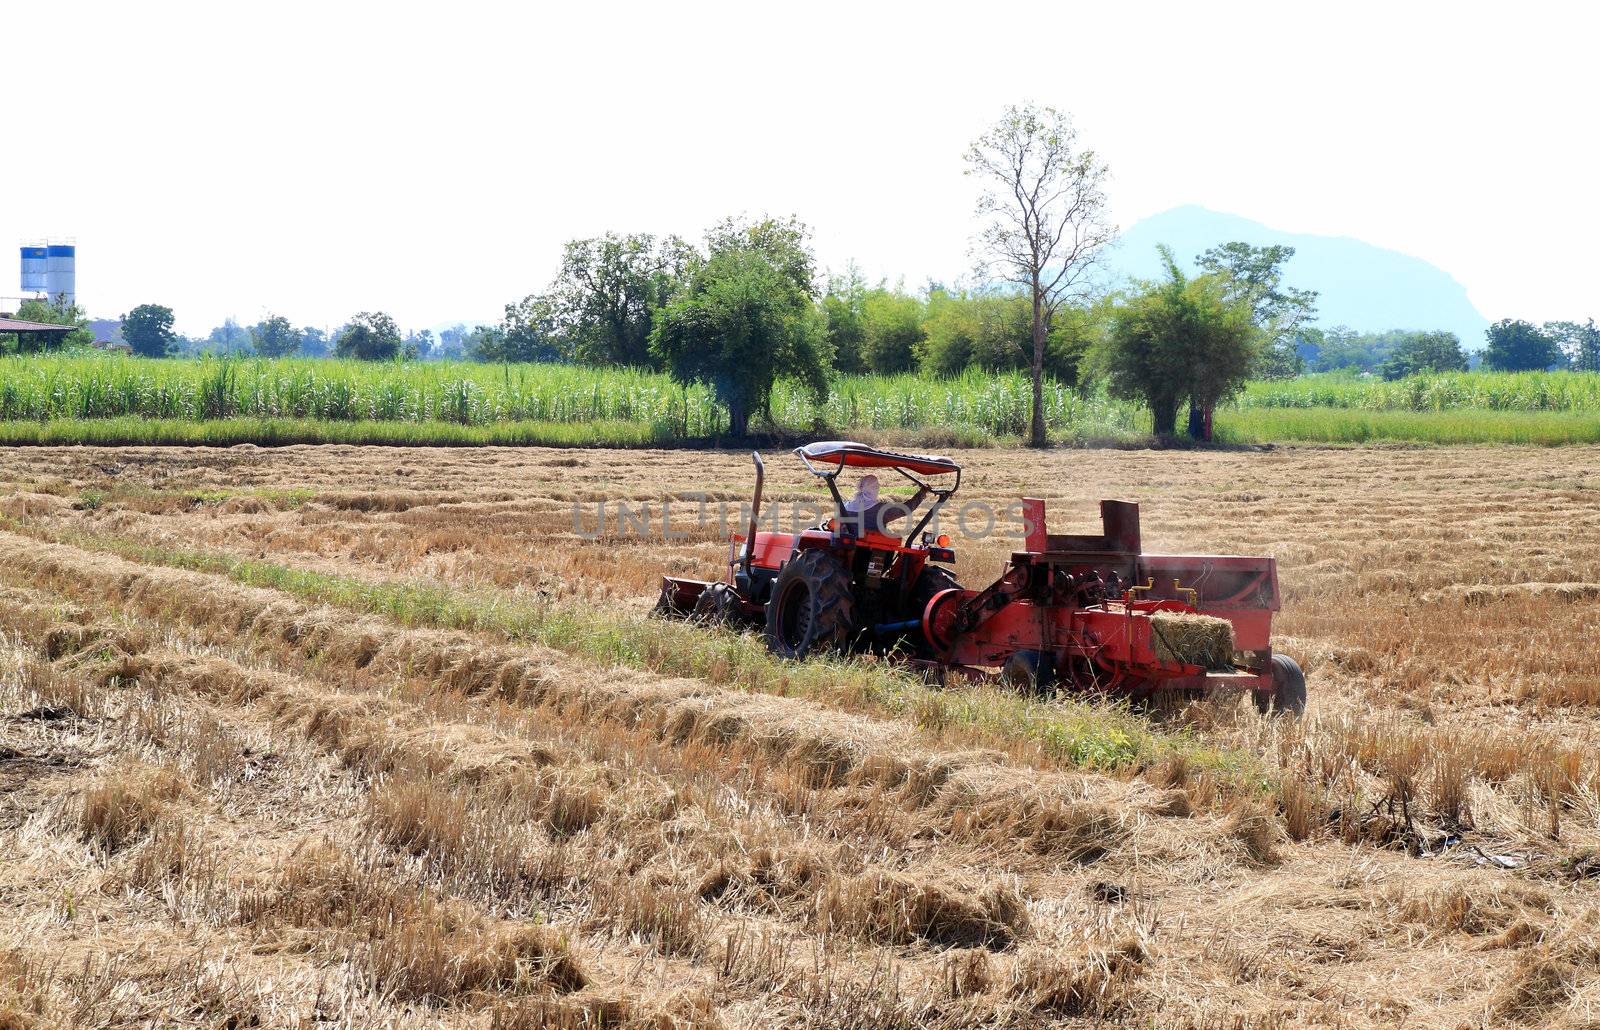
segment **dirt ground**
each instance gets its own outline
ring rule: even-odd
[[[1595,933],[1600,840],[1600,450],[1519,448],[965,452],[961,499],[1004,509],[1021,494],[1046,498],[1053,532],[1091,529],[1100,497],[1141,501],[1146,550],[1275,555],[1284,592],[1275,642],[1308,670],[1309,715],[1292,725],[1225,698],[1151,715],[1160,733],[1259,758],[1268,773],[1255,788],[1220,790],[1215,776],[1169,761],[1130,770],[1089,771],[933,731],[915,718],[740,686],[480,632],[433,629],[240,583],[183,556],[227,556],[369,583],[430,583],[450,597],[550,602],[624,621],[643,619],[661,573],[716,575],[732,528],[752,479],[748,454],[694,451],[241,447],[236,449],[11,449],[0,463],[0,1025],[910,1027],[1129,1025],[1171,1027],[1600,1025],[1600,936]],[[1019,542],[1013,519],[980,539],[947,519],[965,585],[986,585]],[[823,496],[791,456],[767,454],[767,500],[782,509]],[[651,512],[646,532],[616,523],[622,505]]]

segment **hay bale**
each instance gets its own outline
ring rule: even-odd
[[[1235,647],[1232,623],[1226,619],[1178,612],[1156,612],[1150,616],[1152,646],[1156,656],[1164,662],[1196,665],[1207,669],[1232,670]]]

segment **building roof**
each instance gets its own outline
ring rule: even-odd
[[[65,333],[73,331],[76,327],[69,325],[61,325],[28,321],[11,318],[0,318],[0,332],[58,332]]]

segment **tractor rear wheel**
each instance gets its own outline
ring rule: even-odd
[[[827,551],[814,549],[802,552],[784,566],[775,580],[767,606],[766,641],[770,650],[779,657],[800,659],[816,652],[845,649],[854,630],[854,599],[849,571],[843,562]]]
[[[1307,687],[1304,673],[1294,659],[1285,654],[1273,654],[1271,664],[1275,689],[1272,693],[1254,692],[1253,699],[1257,710],[1264,714],[1274,714],[1298,717],[1304,713],[1307,700]]]

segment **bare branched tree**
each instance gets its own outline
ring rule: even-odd
[[[973,244],[984,274],[1017,284],[1029,292],[1032,304],[1032,372],[1033,400],[1030,445],[1043,446],[1046,441],[1043,406],[1043,375],[1046,341],[1054,315],[1062,304],[1087,297],[1100,249],[1115,238],[1116,230],[1106,219],[1103,186],[1109,170],[1090,149],[1079,149],[1077,132],[1066,113],[1030,105],[1008,108],[1002,118],[972,144],[966,155],[967,173],[985,183],[977,212],[986,222]]]

